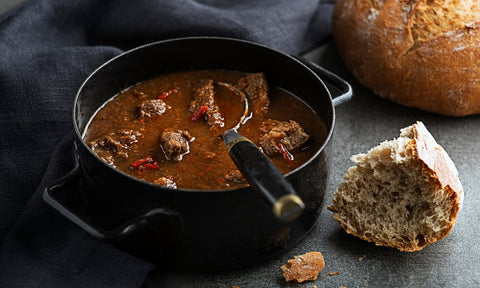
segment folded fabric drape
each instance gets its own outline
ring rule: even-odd
[[[154,266],[127,254],[108,244],[97,241],[55,212],[42,201],[41,193],[45,186],[69,171],[72,165],[71,149],[73,136],[71,110],[76,91],[87,76],[102,63],[128,49],[154,41],[185,36],[224,36],[244,39],[261,43],[290,54],[299,54],[313,48],[329,37],[333,1],[305,0],[246,0],[242,1],[196,0],[141,0],[137,1],[53,0],[29,1],[0,18],[0,253],[0,287],[140,287]]]

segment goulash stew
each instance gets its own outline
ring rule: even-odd
[[[99,109],[91,119],[84,136],[85,141],[93,151],[108,164],[125,173],[143,180],[171,188],[206,190],[231,189],[248,185],[227,153],[221,134],[227,129],[235,126],[244,112],[244,106],[238,90],[242,91],[248,97],[250,117],[240,128],[238,132],[252,141],[275,165],[284,174],[300,166],[313,156],[325,139],[326,131],[323,123],[317,114],[303,102],[285,90],[268,86],[264,73],[249,74],[220,70],[180,72],[161,76],[137,84],[116,95]],[[221,86],[217,83],[229,83]]]

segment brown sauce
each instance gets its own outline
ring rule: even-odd
[[[243,112],[243,104],[239,95],[220,85],[214,85],[215,95],[215,102],[224,121],[224,127],[212,129],[203,118],[192,121],[191,103],[199,82],[205,79],[211,79],[216,82],[236,83],[247,74],[221,70],[209,70],[207,71],[189,71],[164,75],[139,83],[116,95],[101,107],[92,118],[85,133],[84,138],[98,156],[122,172],[152,183],[159,179],[158,184],[173,188],[207,190],[229,189],[247,186],[245,182],[237,183],[238,177],[228,177],[237,169],[226,151],[225,144],[220,136],[223,131],[236,125]],[[269,87],[269,99],[268,110],[254,105],[259,105],[255,99],[250,99],[250,111],[266,110],[268,113],[253,113],[251,118],[237,131],[260,147],[260,138],[266,133],[259,130],[263,122],[269,119],[284,121],[295,120],[310,138],[298,148],[288,152],[294,156],[294,161],[286,161],[281,153],[267,155],[279,170],[285,174],[300,166],[313,156],[323,143],[327,134],[325,126],[318,115],[302,101],[286,91],[273,87]],[[168,159],[159,139],[166,128],[175,131],[187,131],[192,138],[182,135],[188,142],[189,152],[181,157],[180,161]],[[164,111],[160,116],[145,112],[139,113],[139,106],[146,100],[159,99],[159,95],[163,95]],[[101,139],[105,144],[106,134],[121,138],[126,148],[119,152],[117,148],[109,149],[96,149],[92,143]],[[150,168],[142,169],[132,169],[132,163],[151,155]],[[117,131],[131,131],[123,134]],[[174,182],[174,186],[165,184]]]

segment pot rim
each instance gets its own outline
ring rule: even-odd
[[[163,190],[167,189],[175,192],[190,193],[234,193],[252,189],[248,186],[239,188],[229,189],[207,190],[188,189],[176,188],[177,189],[166,188],[140,179],[123,172],[107,164],[94,153],[86,143],[78,126],[77,120],[77,105],[83,89],[94,76],[102,69],[118,59],[126,56],[139,50],[149,47],[174,42],[202,40],[210,40],[234,42],[255,46],[268,51],[271,53],[275,53],[301,66],[314,76],[322,85],[329,99],[330,107],[332,114],[330,127],[324,126],[329,130],[322,144],[317,150],[314,155],[301,165],[295,169],[283,175],[286,178],[297,173],[319,156],[329,143],[333,135],[335,126],[335,108],[331,93],[320,76],[299,60],[285,53],[262,44],[246,40],[228,37],[206,36],[193,36],[191,37],[184,37],[174,38],[152,42],[130,49],[108,60],[96,68],[83,82],[79,88],[74,99],[72,117],[75,134],[77,139],[89,153],[104,165],[115,172],[141,184],[146,185]],[[310,104],[295,94],[293,94],[308,105],[312,109]],[[321,120],[326,124],[324,119]]]

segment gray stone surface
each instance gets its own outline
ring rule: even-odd
[[[306,55],[311,59],[348,80],[354,88],[354,95],[351,101],[336,109],[336,126],[333,141],[335,155],[332,162],[331,175],[321,218],[308,236],[294,248],[266,263],[240,270],[218,273],[189,273],[157,270],[154,274],[154,287],[225,287],[238,286],[242,288],[253,287],[257,288],[268,287],[342,287],[480,287],[480,233],[478,233],[480,216],[480,189],[478,183],[480,176],[479,162],[480,158],[480,116],[472,116],[460,118],[447,117],[401,106],[380,98],[358,84],[341,63],[333,44],[329,43]],[[385,140],[397,137],[401,128],[411,125],[418,120],[423,121],[438,143],[442,145],[456,164],[466,195],[464,205],[457,219],[457,224],[446,238],[428,246],[421,251],[412,253],[398,251],[394,249],[382,247],[352,237],[339,228],[331,213],[324,208],[330,203],[331,195],[343,178],[344,173],[351,164],[349,160],[350,155],[365,152],[370,148]],[[295,255],[303,254],[308,251],[321,251],[325,258],[326,266],[316,281],[299,284],[288,284],[284,282],[280,266]],[[338,276],[329,276],[328,272],[341,271]]]

